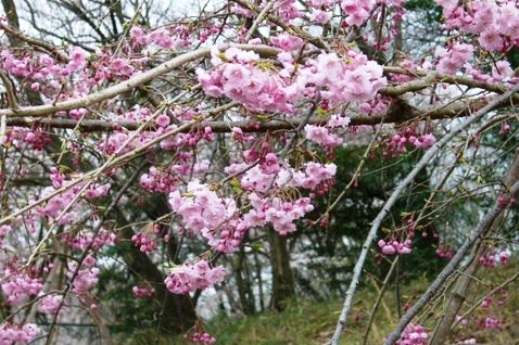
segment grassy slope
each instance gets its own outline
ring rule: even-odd
[[[283,313],[266,312],[259,315],[232,319],[224,317],[215,320],[206,325],[206,329],[217,338],[216,344],[235,345],[306,345],[325,344],[332,334],[342,303],[338,298],[323,302],[301,301],[291,303]],[[508,297],[502,305],[494,305],[487,309],[476,308],[468,326],[460,330],[460,336],[475,336],[479,343],[502,344],[519,344],[519,282],[516,280],[507,286]],[[378,294],[380,286],[372,280],[369,288],[360,289],[355,300],[350,319],[341,340],[341,344],[354,345],[363,344],[363,335],[369,319],[369,311]],[[390,287],[383,298],[375,318],[366,344],[382,344],[384,338],[396,324],[397,317],[394,289]],[[518,272],[519,265],[517,261],[499,269],[483,269],[479,271],[477,282],[473,287],[464,311],[482,298],[484,293],[496,287]],[[441,315],[445,296],[441,295],[436,301],[433,307],[429,306],[419,318],[429,332],[437,320]],[[424,279],[412,282],[401,288],[401,303],[418,298],[427,285]],[[190,344],[180,337],[169,341],[150,342],[151,334],[141,335],[124,344],[136,344],[153,343],[163,345],[176,344],[181,345]],[[479,325],[484,316],[494,316],[504,321],[502,331],[484,329]]]

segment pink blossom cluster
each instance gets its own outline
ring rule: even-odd
[[[30,81],[32,90],[42,91],[43,95],[50,96],[56,93],[61,86],[61,82],[62,78],[68,76],[84,67],[86,54],[81,48],[75,47],[69,52],[70,60],[67,64],[59,63],[48,54],[35,52],[31,53],[27,51],[22,54],[13,54],[12,51],[5,49],[0,52],[0,63],[2,67],[15,77],[26,78]],[[40,84],[47,86],[43,89]]]
[[[17,303],[32,295],[37,295],[42,289],[43,285],[40,279],[31,277],[28,273],[18,271],[8,267],[4,269],[4,277],[1,279],[0,284],[2,291],[3,298],[7,300],[11,304]]]
[[[180,193],[178,190],[169,194],[169,201],[174,211],[182,217],[184,227],[194,234],[202,236],[214,250],[227,253],[233,251],[239,246],[243,234],[247,231],[250,226],[247,222],[238,217],[235,201],[231,198],[221,198],[206,185],[202,184],[197,180],[193,180],[188,184],[186,193]]]
[[[254,16],[254,13],[246,8],[239,5],[240,4],[233,3],[230,8],[229,11],[234,14],[245,17],[250,18]]]
[[[41,217],[47,217],[54,220],[61,225],[68,224],[74,221],[78,214],[72,210],[63,213],[73,202],[81,187],[77,184],[71,188],[61,193],[54,196],[48,200],[45,206],[39,206],[35,207],[35,214]],[[42,196],[48,195],[54,192],[56,188],[50,187],[45,187],[42,192]]]
[[[510,62],[501,60],[492,63],[491,75],[487,72],[482,71],[476,67],[469,64],[465,64],[466,73],[471,76],[475,80],[490,83],[512,82],[518,80],[514,76],[514,71],[511,67]],[[506,122],[503,122],[499,134],[501,135],[505,133],[510,129]]]
[[[440,73],[445,74],[452,75],[456,73],[457,69],[461,67],[466,64],[473,54],[474,49],[472,45],[468,44],[461,43],[455,42],[457,43],[452,44],[446,49],[440,47],[436,50],[435,54],[439,59],[436,67],[436,71]]]
[[[499,132],[497,133],[500,135],[504,135],[510,131],[511,127],[511,126],[505,121],[501,123]]]
[[[182,194],[179,190],[169,193],[169,202],[174,212],[181,216],[185,227],[193,233],[197,235],[209,230],[213,230],[221,226],[227,221],[235,217],[237,210],[236,203],[231,197],[223,198],[219,197],[215,191],[211,190],[208,185],[200,183],[200,180],[193,180],[188,183],[186,191]]]
[[[68,62],[59,62],[51,56],[45,53],[26,51],[22,54],[13,54],[8,50],[2,50],[0,53],[0,65],[15,77],[24,78],[33,90],[38,91],[42,96],[44,102],[56,101],[58,97],[63,97],[67,95],[79,96],[85,94],[87,85],[94,85],[90,82],[84,82],[89,79],[84,72],[87,54],[82,48],[74,47],[68,52]],[[69,78],[74,74],[75,78],[70,78],[71,81],[67,83],[64,78]],[[67,58],[66,52],[58,52],[61,54]]]
[[[457,0],[436,0],[436,3],[443,7],[443,14],[446,19],[444,27],[448,29],[452,29],[456,28],[465,33],[470,33],[476,35],[479,43],[483,49],[494,51],[503,51],[512,46],[519,44],[519,24],[517,20],[519,16],[519,10],[518,3],[513,0],[475,0],[463,4]]]
[[[108,134],[103,135],[103,137],[97,144],[98,150],[106,155],[112,155],[116,153],[122,154],[128,152],[131,148],[131,144],[126,144],[126,148],[124,145],[128,141],[129,137],[128,133],[124,132],[115,131],[115,132]]]
[[[163,27],[149,31],[142,27],[134,26],[129,30],[130,42],[134,49],[138,47],[148,47],[153,46],[165,50],[189,46],[193,40],[192,35],[193,31],[185,25],[179,23],[168,27]]]
[[[314,60],[310,60],[305,67],[298,70],[297,78],[291,87],[296,94],[305,94],[312,97],[312,88],[316,87],[323,100],[329,101],[331,105],[336,105],[345,102],[351,102],[355,104],[363,103],[373,99],[379,90],[387,84],[387,80],[383,75],[383,67],[374,61],[368,60],[366,55],[351,50],[346,53],[346,60],[340,57],[335,53],[322,53]]]
[[[270,223],[274,229],[282,235],[285,235],[296,230],[295,220],[302,218],[306,213],[310,212],[315,208],[310,203],[310,198],[304,197],[291,201],[287,201],[277,197],[269,198],[264,198],[254,192],[248,196],[252,209],[243,216],[244,221],[251,227],[259,226],[263,226]]]
[[[242,237],[249,228],[250,226],[247,222],[242,219],[232,219],[224,225],[217,230],[205,229],[202,233],[203,237],[207,240],[208,244],[212,246],[213,249],[219,252],[228,253],[232,252],[240,245]]]
[[[132,292],[135,297],[147,297],[151,296],[155,293],[155,289],[151,287],[147,287],[138,285],[132,287]]]
[[[502,329],[504,325],[504,320],[502,321],[494,317],[490,317],[489,316],[481,318],[480,323],[479,323],[482,328],[489,329]]]
[[[38,306],[40,310],[46,313],[55,314],[53,313],[59,312],[58,311],[63,300],[63,295],[59,294],[50,294],[41,298]]]
[[[143,69],[144,64],[149,60],[149,58],[140,54],[132,54],[131,50],[127,50],[125,54],[114,55],[110,50],[97,50],[96,53],[90,56],[90,60],[93,67],[92,72],[88,75],[80,74],[76,81],[85,83],[86,86],[94,87],[109,82],[126,80],[128,79]]]
[[[330,116],[327,122],[324,126],[307,124],[304,128],[306,138],[311,141],[317,144],[327,151],[331,151],[335,147],[343,143],[343,139],[340,135],[336,133],[338,129],[343,129],[347,128],[352,118],[339,114],[335,114]],[[359,104],[359,110],[362,111],[362,108],[366,108],[368,113],[373,110],[375,110],[370,104],[366,103]],[[376,102],[378,103],[373,107],[377,108],[380,106],[380,102]],[[349,128],[353,130],[353,127]]]
[[[195,331],[189,334],[185,334],[185,338],[192,342],[192,343],[205,344],[214,344],[216,341],[216,339],[208,333],[206,332],[201,332]]]
[[[512,205],[516,202],[516,200],[514,196],[511,196],[501,193],[498,197],[497,201],[500,206],[503,207],[508,207]]]
[[[414,128],[407,128],[406,129],[395,134],[386,141],[385,144],[389,149],[383,153],[384,155],[393,154],[406,151],[406,145],[408,144],[412,145],[417,148],[421,149],[425,149],[431,147],[437,141],[434,135],[430,133],[422,134],[417,134]]]
[[[252,111],[261,112],[265,111],[291,114],[295,112],[295,102],[305,97],[313,98],[319,92],[323,100],[335,105],[344,102],[363,103],[373,99],[380,88],[384,87],[387,82],[381,66],[373,61],[369,61],[365,55],[352,50],[347,53],[347,62],[340,58],[334,53],[322,53],[315,59],[309,59],[305,65],[296,67],[293,63],[293,58],[287,53],[279,53],[279,60],[283,63],[283,68],[275,74],[272,69],[262,65],[257,54],[240,50],[236,48],[229,48],[225,52],[213,51],[213,62],[215,66],[210,72],[198,68],[197,72],[199,80],[206,94],[213,97],[220,97],[224,95],[239,102]],[[283,44],[286,48],[298,46],[287,35],[282,42],[279,38],[279,44]]]
[[[51,167],[50,170],[50,179],[53,187],[56,188],[56,189],[61,187],[65,179],[65,175],[59,171],[59,169],[55,167]]]
[[[0,345],[26,344],[30,343],[40,334],[40,330],[37,325],[32,323],[28,323],[14,324],[10,322],[5,322],[0,325]]]
[[[6,133],[3,139],[5,145],[11,144],[15,147],[19,148],[27,146],[33,149],[38,151],[42,151],[45,146],[50,142],[50,135],[40,127],[36,125],[29,129],[21,128],[11,130]]]
[[[323,24],[327,23],[330,19],[332,15],[333,6],[335,5],[335,0],[305,0],[306,4],[310,10],[310,14],[309,17],[310,21],[313,21],[318,23]]]
[[[332,181],[337,171],[337,166],[333,163],[324,164],[315,162],[308,162],[304,164],[304,170],[297,170],[293,171],[292,179],[290,182],[296,187],[300,187],[308,189],[312,191],[317,189],[318,186],[323,185],[326,187],[328,186],[326,182]],[[287,177],[285,172],[280,178],[279,185],[281,186],[283,182]],[[326,188],[322,189],[325,190]]]
[[[297,8],[295,0],[277,0],[276,3],[276,10],[278,16],[284,21],[289,22],[294,19],[300,18],[302,14]]]
[[[508,263],[509,254],[506,250],[502,250],[496,255],[493,250],[488,253],[482,255],[479,259],[479,263],[483,266],[490,268],[491,268],[495,267],[496,263],[499,263],[504,265]]]
[[[422,325],[417,324],[409,323],[402,333],[400,339],[395,342],[395,345],[425,345],[428,335]]]
[[[69,262],[67,266],[68,268],[67,276],[71,279],[73,279],[72,284],[72,292],[79,295],[87,293],[98,281],[99,268],[95,267],[92,267],[96,260],[89,256],[82,262],[86,268],[78,269],[78,264],[75,262]],[[77,274],[74,276],[75,272]]]
[[[187,133],[179,133],[175,135],[165,139],[160,143],[160,147],[164,150],[176,150],[182,146],[188,146],[193,147],[197,145],[202,139],[208,141],[212,141],[213,135],[211,127],[205,127],[201,130],[193,130]],[[177,125],[172,125],[156,131],[155,135],[163,134],[169,131],[173,131],[177,129]],[[184,169],[187,169],[189,166],[184,165]]]
[[[116,114],[115,119],[121,120],[142,121],[142,122],[147,121],[152,117],[153,111],[147,107],[139,105],[135,105],[130,109],[119,109],[119,106],[115,110]]]
[[[116,239],[116,235],[112,232],[101,228],[96,234],[89,230],[80,230],[77,234],[67,233],[63,233],[60,237],[62,240],[73,248],[78,249],[85,249],[90,247],[91,249],[96,250],[105,245],[113,245]]]
[[[204,259],[203,259],[193,263],[187,263],[177,267],[173,268],[169,275],[165,280],[165,283],[168,290],[176,294],[183,294],[200,289],[204,289],[216,283],[222,282],[225,278],[226,272],[223,266],[219,266],[211,268],[208,262]]]
[[[161,169],[153,166],[151,166],[148,173],[142,174],[140,178],[140,186],[145,189],[149,191],[156,192],[170,192],[174,190],[177,185],[177,178],[168,170]]]
[[[446,258],[449,259],[453,257],[455,253],[453,248],[447,244],[445,243],[440,243],[435,252],[436,255],[442,258]]]
[[[108,183],[102,184],[97,183],[93,183],[84,191],[85,198],[90,199],[95,199],[103,197],[107,195],[111,187],[112,186]]]
[[[296,98],[296,94],[290,94],[286,88],[288,82],[279,76],[273,73],[269,70],[258,65],[259,55],[252,52],[246,52],[236,48],[229,48],[223,53],[217,52],[213,58],[217,65],[210,71],[206,71],[201,69],[197,69],[198,79],[207,95],[214,97],[220,97],[224,95],[235,101],[239,102],[252,111],[261,112],[265,111],[287,113],[292,114],[295,110],[293,104]]]
[[[157,244],[155,240],[153,238],[153,234],[149,232],[141,232],[134,234],[131,239],[134,245],[139,246],[140,251],[144,253],[149,252],[157,248]]]
[[[230,175],[246,170],[240,178],[241,188],[248,191],[265,192],[270,187],[274,186],[278,188],[302,187],[313,191],[319,186],[323,185],[333,179],[337,170],[337,166],[333,163],[325,164],[313,162],[308,162],[304,164],[303,169],[293,169],[284,164],[282,169],[277,163],[277,159],[271,158],[268,168],[260,165],[247,170],[248,166],[246,163],[236,164],[232,164],[225,168],[225,172]]]
[[[410,239],[405,240],[404,242],[400,242],[395,240],[389,241],[387,242],[382,239],[378,241],[378,245],[382,252],[383,253],[387,255],[402,254],[409,254],[411,251],[411,246],[412,244]]]
[[[271,43],[275,46],[285,51],[299,50],[303,47],[304,41],[300,38],[296,36],[291,35],[287,33],[284,32],[270,38]]]
[[[370,12],[376,2],[375,0],[341,0],[340,4],[342,9],[347,16],[345,22],[350,26],[360,26],[369,18]]]
[[[331,149],[343,143],[343,139],[337,135],[333,133],[326,127],[322,126],[310,125],[306,125],[304,128],[306,138],[311,141],[327,149]]]

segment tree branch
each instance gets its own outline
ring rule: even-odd
[[[73,99],[46,105],[22,107],[16,113],[11,109],[0,109],[0,116],[5,115],[9,117],[14,115],[25,116],[41,117],[55,113],[59,111],[65,111],[77,108],[86,107],[112,98],[120,94],[131,90],[154,79],[178,68],[190,62],[206,56],[210,54],[212,48],[199,48],[197,50],[185,53],[165,62],[150,70],[136,75],[128,80],[81,98]],[[268,56],[277,55],[278,50],[264,45],[230,44],[224,44],[219,46],[220,51],[232,46],[245,50],[252,50]]]

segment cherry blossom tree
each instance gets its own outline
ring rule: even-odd
[[[147,299],[158,328],[166,334],[184,334],[195,343],[215,343],[196,316],[195,305],[202,291],[236,278],[238,294],[254,313],[256,301],[251,287],[241,283],[247,256],[258,242],[267,247],[272,279],[270,305],[278,310],[295,292],[288,240],[301,232],[324,231],[333,220],[334,211],[358,189],[371,159],[381,158],[388,166],[411,154],[418,154],[411,169],[390,181],[391,191],[373,203],[378,212],[367,229],[359,228],[357,252],[340,316],[329,344],[337,344],[348,319],[363,270],[370,255],[390,260],[392,267],[407,256],[416,255],[417,232],[439,225],[454,200],[475,200],[474,220],[454,236],[447,225],[440,230],[445,240],[436,252],[448,260],[425,292],[396,322],[384,344],[444,344],[457,324],[473,276],[479,267],[498,267],[507,263],[518,235],[505,233],[518,189],[519,160],[508,154],[515,149],[518,78],[511,57],[519,42],[519,4],[514,0],[426,1],[383,0],[231,1],[204,4],[195,15],[178,16],[166,7],[154,14],[150,1],[47,1],[49,8],[64,11],[47,14],[29,0],[20,5],[4,0],[0,28],[3,36],[0,57],[3,107],[0,111],[0,220],[2,315],[0,344],[29,343],[40,337],[50,344],[59,340],[58,323],[70,317],[77,305],[97,324],[103,342],[111,343],[106,311],[100,303],[99,273],[110,266],[126,267],[135,284],[126,286],[136,299]],[[357,143],[367,137],[365,150],[349,181],[338,191],[336,185],[340,149]],[[391,220],[394,206],[412,193],[418,175],[425,171],[431,176],[429,192],[418,208],[409,201],[401,221]],[[440,294],[446,294],[447,306],[437,324],[423,324],[415,317]],[[436,37],[405,32],[423,18],[416,6],[442,13],[429,23],[438,32]],[[497,328],[504,322],[487,315],[484,328]],[[502,290],[491,290],[487,303]],[[381,231],[382,224],[393,224],[389,231]],[[226,258],[239,258],[233,267]]]

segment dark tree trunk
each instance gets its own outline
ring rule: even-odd
[[[283,310],[286,305],[286,302],[295,296],[294,280],[290,266],[290,254],[288,248],[287,237],[281,236],[274,230],[269,230],[270,258],[272,269],[272,292],[270,306],[273,309],[279,311]]]
[[[237,256],[237,261],[235,269],[238,291],[239,296],[242,309],[245,314],[250,315],[254,314],[256,312],[255,303],[255,297],[252,290],[253,283],[251,280],[251,275],[250,268],[247,264],[247,259],[244,247],[242,245]]]

